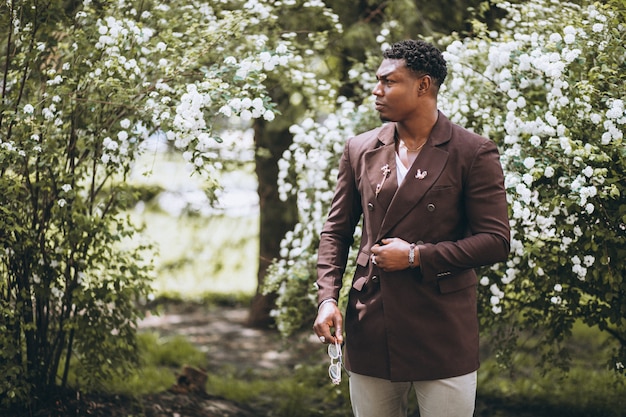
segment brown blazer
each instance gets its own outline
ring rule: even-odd
[[[394,140],[395,123],[389,123],[348,140],[341,159],[336,190],[328,218],[322,230],[318,258],[318,300],[338,298],[354,231],[362,218],[362,235],[344,323],[346,346],[346,368],[357,373],[397,381],[432,380],[462,375],[478,369],[477,277],[474,268],[503,261],[508,257],[510,233],[502,169],[497,148],[493,142],[453,124],[440,112],[439,117],[426,144],[409,170],[401,186],[397,187],[396,160]],[[384,237],[395,237],[420,244],[421,267],[394,272],[385,272],[370,262],[370,248]],[[383,169],[387,164],[389,173],[376,196],[376,189],[383,179]]]

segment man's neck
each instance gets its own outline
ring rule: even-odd
[[[438,112],[436,108],[434,110],[429,112],[422,117],[402,122],[398,122],[396,126],[398,138],[403,140],[409,148],[416,148],[426,142],[432,130],[438,119]]]

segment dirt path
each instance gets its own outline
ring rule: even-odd
[[[216,372],[225,367],[230,367],[240,371],[253,370],[260,373],[264,370],[290,369],[305,358],[318,354],[324,360],[324,350],[312,333],[287,340],[283,339],[277,331],[250,328],[246,326],[248,310],[243,307],[210,307],[182,305],[180,306],[168,306],[167,310],[158,315],[149,315],[139,323],[140,330],[154,330],[163,335],[175,334],[183,336],[207,354],[208,360],[208,372]]]
[[[209,363],[206,372],[216,374],[234,371],[236,375],[275,376],[291,372],[294,366],[305,361],[311,363],[312,358],[319,357],[320,361],[326,361],[325,349],[310,331],[287,342],[276,331],[255,329],[246,326],[248,310],[243,307],[205,307],[197,305],[183,304],[185,305],[168,305],[166,311],[158,315],[148,315],[140,324],[140,330],[157,331],[162,335],[181,335],[207,353]],[[167,392],[155,395],[145,400],[144,404],[154,403],[154,407],[149,406],[144,410],[146,417],[263,417],[267,414],[262,410],[251,410],[242,405],[211,396],[178,395]],[[476,417],[544,417],[552,414],[526,408],[518,404],[486,403],[479,397],[475,413]]]

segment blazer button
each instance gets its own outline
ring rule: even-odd
[[[427,209],[430,213],[431,212],[435,211],[435,205],[431,203],[427,205]]]
[[[374,282],[378,282],[379,278],[377,275],[373,275],[371,279]]]
[[[369,211],[373,211],[374,209],[374,205],[371,203],[369,203],[368,202],[367,207]]]

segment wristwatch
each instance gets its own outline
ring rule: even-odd
[[[415,262],[415,249],[416,245],[415,243],[411,243],[410,245],[408,259],[409,267],[412,269],[416,267]]]

